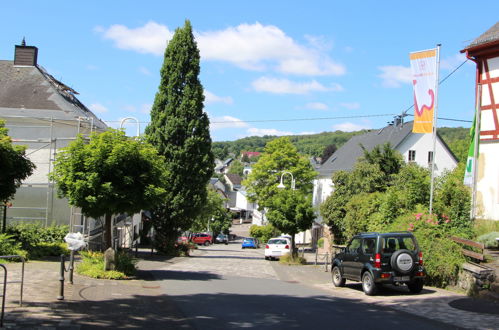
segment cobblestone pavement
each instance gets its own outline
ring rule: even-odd
[[[221,276],[234,276],[268,278],[277,279],[293,283],[299,283],[316,287],[321,289],[336,297],[372,304],[402,311],[446,323],[460,328],[479,329],[499,329],[499,315],[466,311],[451,307],[448,303],[461,299],[467,299],[466,295],[431,287],[426,287],[420,295],[410,294],[406,287],[387,287],[378,296],[366,296],[363,292],[360,284],[348,281],[346,287],[337,288],[332,285],[330,272],[326,272],[324,265],[313,265],[316,256],[308,253],[304,254],[310,264],[305,266],[290,266],[282,265],[277,262],[264,261],[264,249],[250,250],[241,250],[239,244],[233,243],[229,246],[219,245],[200,248],[193,253],[191,258],[187,258],[182,262],[165,265],[162,269],[195,272],[207,272]],[[485,302],[477,300],[477,304]]]
[[[332,286],[330,273],[325,271],[324,265],[289,266],[263,260],[264,249],[241,249],[240,243],[232,243],[228,245],[213,245],[195,250],[190,258],[177,258],[167,259],[143,253],[139,265],[141,280],[120,281],[98,280],[79,276],[75,274],[74,285],[65,284],[64,300],[60,301],[56,299],[59,294],[59,273],[60,265],[57,261],[49,262],[30,262],[26,264],[23,306],[19,306],[19,284],[8,284],[4,327],[14,329],[68,329],[121,328],[126,327],[160,329],[187,329],[192,328],[154,278],[155,273],[167,270],[210,273],[221,277],[232,276],[277,279],[291,283],[298,283],[318,288],[331,296],[375,305],[401,311],[436,320],[462,328],[477,329],[499,329],[499,315],[466,311],[450,307],[448,303],[467,298],[463,295],[444,290],[428,287],[420,295],[412,295],[404,288],[388,288],[376,296],[370,297],[363,294],[360,284],[348,282],[345,288],[336,288]],[[21,264],[8,264],[8,282],[20,278]],[[311,254],[304,254],[310,262],[316,258]]]

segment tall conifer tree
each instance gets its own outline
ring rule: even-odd
[[[211,139],[209,131],[209,119],[203,109],[204,94],[203,89],[198,77],[200,72],[200,56],[192,31],[191,23],[187,19],[184,26],[176,30],[165,51],[164,60],[161,70],[161,80],[151,112],[151,123],[146,129],[146,133],[150,142],[157,147],[159,153],[165,157],[168,172],[167,185],[167,197],[162,206],[152,210],[152,221],[156,231],[155,245],[160,250],[165,251],[172,247],[178,232],[189,228],[200,209],[206,200],[206,186],[213,172],[214,158],[211,149]]]

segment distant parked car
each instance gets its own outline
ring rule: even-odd
[[[228,235],[223,234],[219,234],[216,238],[216,243],[223,243],[227,245],[228,243]]]
[[[207,246],[211,244],[212,242],[212,237],[210,234],[202,233],[196,233],[192,235],[191,241],[197,244],[201,244]]]
[[[259,243],[258,239],[250,237],[251,238],[244,238],[242,244],[242,249],[249,248],[255,248],[253,249],[259,248]]]
[[[179,236],[177,240],[177,243],[180,244],[187,243],[189,240],[187,236]]]
[[[270,260],[277,259],[291,251],[291,240],[286,237],[279,237],[275,238],[271,238],[267,243],[265,249],[265,259]]]

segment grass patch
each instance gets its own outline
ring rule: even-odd
[[[499,221],[492,220],[488,220],[476,219],[474,223],[474,229],[476,237],[478,237],[488,233],[495,232],[499,232]]]
[[[304,265],[307,263],[305,258],[298,256],[294,256],[294,257],[289,253],[285,255],[280,257],[279,259],[279,263],[289,265]]]
[[[77,265],[76,270],[78,274],[94,278],[103,279],[112,279],[116,280],[121,279],[128,279],[135,274],[136,268],[136,260],[126,253],[124,252],[117,252],[115,261],[116,263],[116,270],[112,271],[104,271],[104,255],[100,252],[87,252],[83,251],[79,253],[82,257],[82,261]]]

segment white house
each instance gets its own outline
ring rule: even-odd
[[[499,220],[499,22],[476,39],[461,52],[466,53],[467,57],[476,63],[476,91],[481,90],[481,95],[476,96],[479,101],[479,112],[480,116],[479,135],[479,153],[477,163],[476,194],[476,201],[474,207],[474,213],[477,218],[493,220]],[[477,86],[481,86],[480,90]]]
[[[363,151],[361,145],[370,152],[375,146],[384,144],[389,142],[391,146],[402,154],[403,158],[406,162],[414,162],[421,166],[426,167],[430,166],[433,159],[433,141],[432,134],[422,134],[412,133],[413,122],[404,123],[399,121],[392,125],[360,135],[354,136],[326,160],[320,167],[316,168],[319,174],[314,181],[313,204],[316,209],[332,194],[333,187],[331,178],[334,172],[341,170],[351,171],[359,157],[363,156]],[[440,175],[446,170],[453,170],[457,165],[457,160],[443,140],[437,135],[435,166],[436,175]],[[317,223],[322,223],[322,218],[318,215]]]

